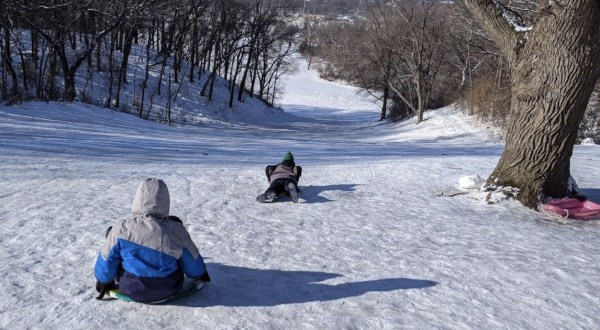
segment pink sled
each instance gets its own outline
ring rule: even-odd
[[[543,205],[543,209],[552,213],[555,213],[565,217],[582,220],[600,219],[600,204],[595,203],[588,200],[582,201],[575,198],[564,198],[549,201]]]

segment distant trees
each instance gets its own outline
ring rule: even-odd
[[[506,136],[504,152],[487,183],[489,189],[504,186],[513,187],[519,190],[517,197],[524,205],[534,208],[546,197],[564,197],[578,192],[570,174],[570,161],[579,126],[600,73],[600,26],[597,21],[600,16],[600,1],[593,0],[542,1],[541,6],[534,13],[532,26],[525,25],[521,15],[494,0],[463,0],[470,11],[495,42],[507,60],[511,73],[511,93],[510,122]]]
[[[385,5],[378,3],[373,6],[369,7],[365,30],[367,31],[367,46],[363,53],[369,57],[371,66],[377,69],[378,75],[383,78],[384,86],[384,95],[387,89],[417,116],[417,124],[422,121],[425,108],[429,105],[432,92],[440,68],[444,63],[445,50],[443,43],[444,39],[447,35],[444,29],[446,25],[443,19],[443,6],[431,1],[424,0],[411,2],[399,1],[394,1]]]
[[[346,79],[360,86],[366,91],[382,100],[381,120],[391,117],[395,119],[402,119],[415,114],[418,123],[423,120],[423,113],[427,107],[438,104],[443,94],[443,86],[439,86],[438,73],[443,72],[449,75],[455,75],[449,68],[450,64],[445,59],[449,46],[450,35],[447,28],[448,4],[424,0],[416,1],[384,1],[375,0],[370,2],[366,9],[364,18],[353,22],[328,22],[322,24],[315,45],[316,49],[305,47],[304,51],[314,51],[327,62],[320,70],[325,77]],[[391,104],[392,114],[387,113],[388,104]]]
[[[380,119],[401,120],[410,116],[417,116],[417,122],[421,121],[422,110],[458,101],[469,115],[476,115],[484,121],[504,129],[508,127],[511,106],[512,74],[510,60],[491,35],[479,25],[462,2],[422,1],[393,1],[372,0],[360,2],[361,11],[353,18],[312,15],[306,17],[300,45],[300,49],[310,66],[318,69],[323,78],[347,80],[380,100],[382,105]],[[496,0],[497,5],[506,8],[507,17],[520,17],[523,26],[531,26],[539,16],[543,1],[531,0]],[[596,103],[589,106],[578,137],[592,136],[600,142],[599,120],[596,114],[598,107]]]
[[[490,123],[497,127],[506,128],[510,103],[510,73],[505,59],[498,48],[472,17],[465,7],[459,2],[452,9],[450,20],[449,33],[452,41],[448,50],[447,58],[453,70],[459,73],[459,83],[456,87],[455,97],[468,115],[475,115],[485,122]]]
[[[163,93],[169,80],[180,86],[184,79],[192,82],[202,78],[201,94],[211,100],[215,81],[218,76],[228,79],[231,95],[228,107],[233,106],[233,99],[243,103],[245,93],[251,97],[257,96],[269,103],[275,102],[277,78],[285,69],[286,59],[295,48],[294,38],[298,35],[298,27],[285,23],[281,14],[295,0],[132,0],[124,2],[115,1],[43,0],[0,0],[3,10],[0,14],[0,90],[2,99],[15,101],[33,98],[47,100],[90,100],[89,79],[100,76],[108,82],[103,97],[103,105],[118,108],[122,106],[122,89],[130,83],[128,75],[133,48],[145,52],[145,70],[139,76],[140,86],[134,86],[136,96],[133,102],[142,117],[147,112],[145,101]],[[150,69],[158,69],[160,83],[155,86],[148,86]],[[169,90],[169,94],[175,99],[176,93]]]
[[[597,83],[585,113],[584,118],[580,125],[579,130],[579,134],[578,138],[582,140],[590,138],[596,142],[596,143],[600,143],[600,78]]]
[[[358,11],[364,9],[365,4],[374,0],[307,0],[304,2],[301,0],[296,1],[301,2],[303,6],[303,11],[308,14],[312,14],[325,15],[330,14],[332,15],[337,14],[341,15],[354,14]]]

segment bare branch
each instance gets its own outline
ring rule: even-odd
[[[532,28],[523,25],[523,21],[519,14],[509,9],[499,2],[495,0],[463,0],[464,4],[480,23],[484,29],[492,38],[501,50],[505,56],[509,59],[509,63],[513,62],[516,55],[525,42],[524,35]]]

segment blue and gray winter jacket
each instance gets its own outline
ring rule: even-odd
[[[172,295],[182,287],[184,274],[192,278],[199,278],[206,270],[204,261],[186,229],[177,217],[169,217],[170,197],[166,184],[160,179],[146,179],[139,186],[132,205],[133,218],[124,220],[113,226],[107,236],[95,266],[95,275],[98,281],[106,284],[117,280],[120,291],[139,301],[154,301],[166,298]]]

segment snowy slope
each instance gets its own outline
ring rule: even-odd
[[[260,120],[241,123],[216,121],[172,127],[140,120],[133,116],[79,104],[33,103],[0,108],[0,224],[0,329],[25,329],[159,328],[172,329],[595,329],[600,327],[600,280],[598,263],[600,222],[558,219],[523,208],[516,202],[486,205],[478,192],[453,197],[437,196],[442,192],[457,190],[459,178],[468,175],[487,176],[494,167],[503,148],[475,123],[467,124],[461,113],[451,108],[429,111],[422,125],[409,121],[396,125],[378,123],[378,107],[356,93],[351,87],[319,80],[314,72],[301,72],[286,80],[286,93],[280,103],[287,113],[263,124]],[[139,181],[147,176],[163,178],[171,190],[172,213],[181,217],[205,258],[213,281],[202,293],[166,305],[154,306],[95,299],[93,267],[106,227],[129,215],[131,202]],[[263,166],[278,162],[288,149],[304,169],[300,184],[304,201],[296,205],[286,200],[270,204],[257,204],[254,197],[268,187]],[[571,167],[577,183],[593,199],[600,200],[599,146],[577,146]]]

